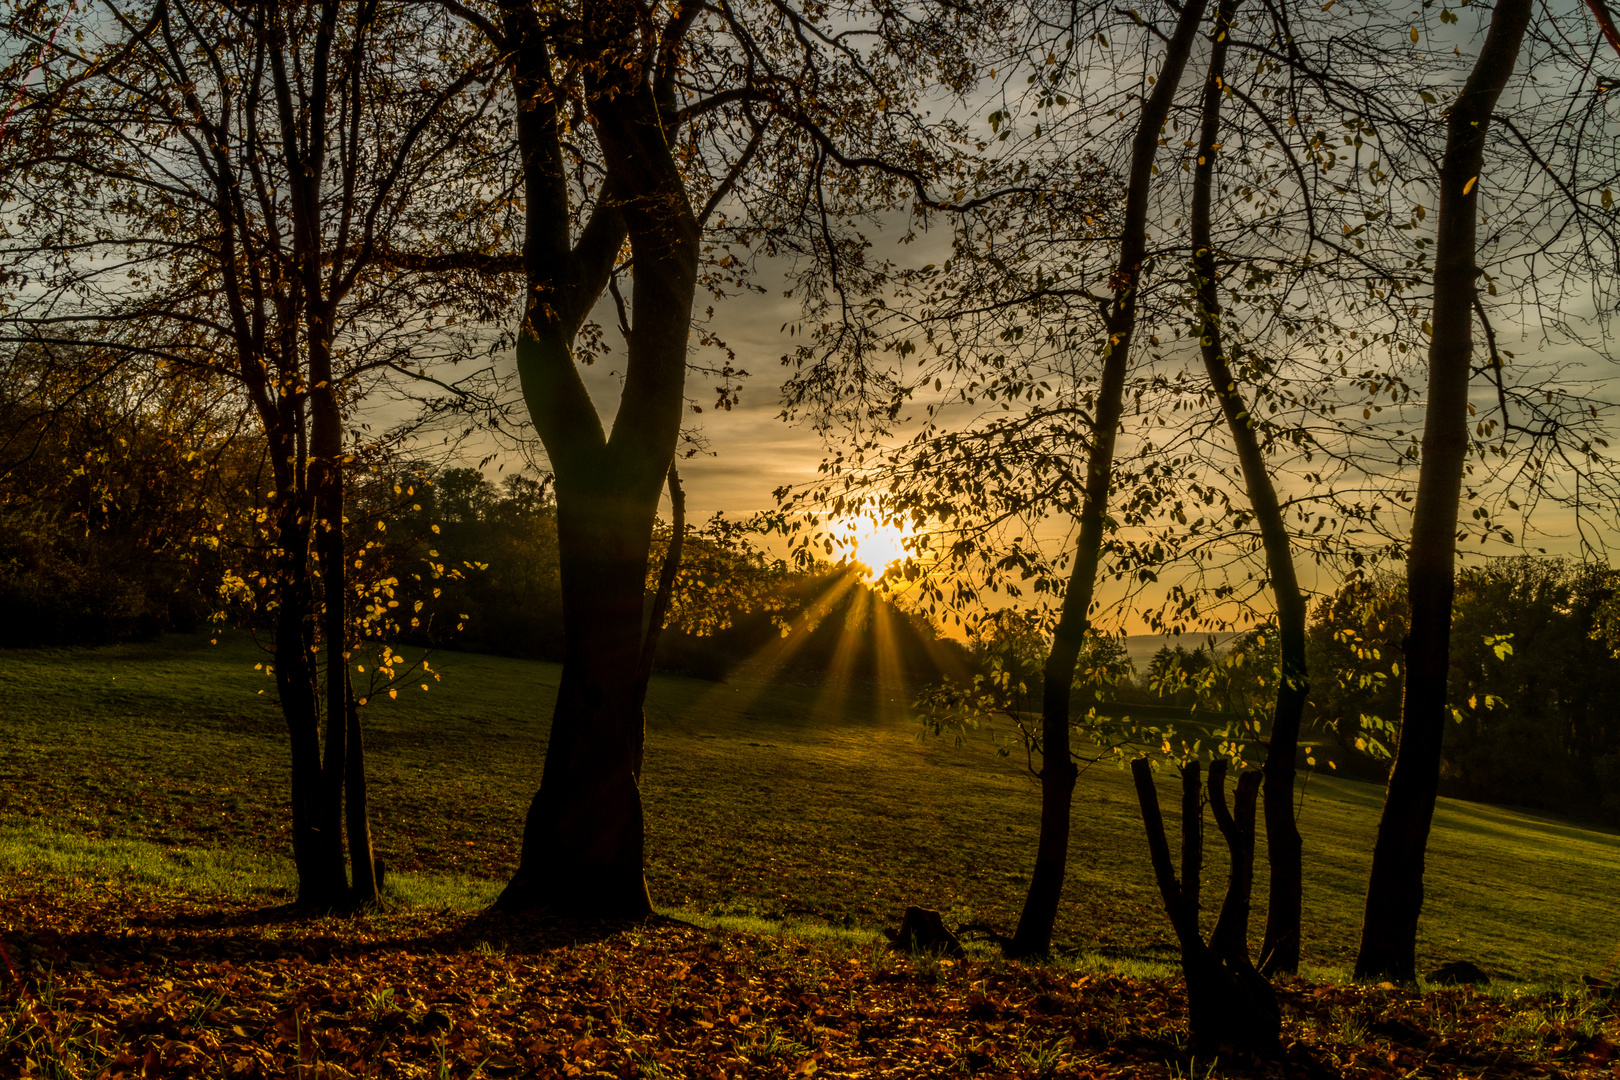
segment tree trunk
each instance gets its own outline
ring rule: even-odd
[[[1265,974],[1297,971],[1301,936],[1302,880],[1302,842],[1294,816],[1293,799],[1300,726],[1308,689],[1305,654],[1306,604],[1296,575],[1288,532],[1252,419],[1231,369],[1224,340],[1211,221],[1213,174],[1220,136],[1220,113],[1228,35],[1239,0],[1221,0],[1202,105],[1202,123],[1190,221],[1194,272],[1201,318],[1201,349],[1205,367],[1231,434],[1250,503],[1259,529],[1277,611],[1281,669],[1264,769],[1264,804],[1270,873],[1267,922],[1261,954]]]
[[[1195,1052],[1202,1055],[1275,1054],[1280,1043],[1280,1014],[1271,985],[1250,965],[1246,952],[1230,949],[1231,935],[1226,936],[1227,955],[1218,955],[1200,934],[1196,909],[1191,905],[1175,875],[1149,761],[1140,757],[1131,765],[1154,872],[1165,907],[1178,938],[1187,990],[1190,1041]],[[1235,830],[1227,836],[1233,860],[1221,922],[1235,922],[1239,911],[1247,914],[1249,877],[1242,872],[1241,848],[1231,846]],[[1220,799],[1217,821],[1225,810],[1224,795],[1216,787],[1224,778],[1224,762],[1211,767],[1211,802]],[[1247,789],[1247,815],[1250,825],[1249,864],[1252,868],[1252,828],[1255,797],[1259,779],[1256,774]]]
[[[1530,0],[1498,0],[1475,66],[1449,113],[1445,154],[1440,168],[1429,385],[1421,463],[1408,558],[1409,627],[1403,652],[1403,692],[1400,735],[1375,845],[1355,977],[1411,982],[1416,976],[1416,942],[1426,847],[1437,791],[1445,717],[1456,534],[1463,470],[1468,449],[1468,387],[1471,371],[1473,305],[1475,301],[1477,200],[1485,140],[1494,107],[1514,67],[1531,12]]]
[[[1200,777],[1201,767],[1197,759],[1182,764],[1180,771],[1182,789],[1181,890],[1194,912],[1195,920],[1201,905],[1201,870],[1203,862],[1203,795]]]
[[[376,901],[374,885],[357,898],[347,885],[344,833],[365,839],[366,851],[352,850],[354,861],[371,865],[363,779],[358,773],[361,765],[350,758],[349,734],[359,728],[351,687],[344,516],[342,418],[333,375],[330,330],[336,305],[309,299],[307,342],[312,387],[309,486],[315,501],[315,547],[321,575],[321,614],[326,662],[325,705],[326,736],[321,795],[321,860],[336,866],[335,877],[344,886],[331,903],[343,905]],[[345,811],[345,792],[354,787],[362,792],[362,803]]]
[[[1116,438],[1123,407],[1131,340],[1135,330],[1138,280],[1145,252],[1149,186],[1158,142],[1205,9],[1205,0],[1189,0],[1182,10],[1165,55],[1164,66],[1144,106],[1134,139],[1114,298],[1106,319],[1101,378],[1096,401],[1092,444],[1088,452],[1086,485],[1074,562],[1044,673],[1041,733],[1041,798],[1040,831],[1031,883],[1008,954],[1019,958],[1048,954],[1065,875],[1073,790],[1078,773],[1070,749],[1070,707],[1075,668],[1086,636],[1105,529],[1107,499],[1111,485]]]
[[[1234,809],[1229,811],[1226,805],[1224,786],[1227,764],[1224,759],[1212,763],[1209,779],[1209,799],[1213,816],[1228,848],[1231,870],[1229,889],[1210,939],[1210,949],[1217,959],[1228,965],[1249,966],[1248,932],[1254,864],[1256,799],[1263,777],[1260,771],[1247,771],[1240,777],[1234,797]]]
[[[671,539],[661,566],[659,579],[648,616],[645,636],[637,673],[637,706],[643,708],[655,658],[657,646],[665,623],[676,577],[679,571],[684,541],[685,513],[685,499],[676,464],[671,462],[668,472],[668,488],[672,507]]]
[[[345,797],[346,825],[351,875],[350,904],[357,907],[375,906],[379,900],[379,882],[376,873],[376,858],[369,826],[367,784],[359,710],[353,695],[352,685],[347,685],[346,719],[347,723],[347,741]],[[352,682],[346,676],[346,685]]]
[[[321,832],[321,770],[318,692],[312,657],[314,602],[309,577],[307,511],[296,494],[286,494],[278,507],[276,572],[278,576],[274,666],[279,703],[288,727],[291,756],[290,800],[293,831],[293,852],[298,881],[297,902],[305,906],[329,906],[342,887],[341,876],[334,880],[330,861],[323,857],[325,838]]]
[[[503,909],[538,908],[561,913],[600,917],[640,917],[652,911],[643,871],[644,823],[637,771],[641,718],[635,677],[644,641],[643,619],[645,574],[657,488],[650,498],[613,495],[610,483],[587,485],[583,492],[559,479],[557,507],[566,634],[563,669],[541,783],[527,814],[520,866],[494,906]]]
[[[638,779],[643,737],[637,675],[643,646],[645,574],[658,498],[679,436],[700,231],[668,139],[667,119],[639,63],[617,55],[646,13],[626,0],[596,0],[581,7],[581,54],[614,57],[613,62],[586,66],[586,99],[607,172],[597,206],[572,247],[569,242],[569,184],[559,148],[564,129],[552,91],[548,31],[538,20],[509,8],[514,82],[532,106],[517,113],[526,189],[525,266],[531,290],[516,353],[525,399],[555,473],[565,638],[563,671],[542,778],[526,819],[520,866],[495,905],[601,917],[635,917],[652,910],[642,870],[644,823]],[[602,290],[626,235],[635,259],[624,384],[611,433],[607,436],[570,353],[572,338]],[[674,85],[659,87],[673,101]]]

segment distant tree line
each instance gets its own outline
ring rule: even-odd
[[[1457,575],[1448,694],[1450,719],[1442,751],[1441,793],[1453,797],[1543,810],[1606,824],[1620,824],[1620,660],[1614,648],[1620,579],[1608,566],[1524,555],[1465,569]],[[1395,748],[1401,689],[1399,662],[1408,620],[1404,581],[1394,576],[1355,579],[1313,605],[1306,638],[1309,669],[1323,674],[1312,681],[1298,766],[1383,782]],[[1172,708],[1209,724],[1254,718],[1267,739],[1279,662],[1277,633],[1269,629],[1188,645],[1164,644],[1140,671],[1130,663],[1119,637],[1093,637],[1082,652],[1076,683],[1105,686],[1098,709],[1108,714],[1165,717]],[[1005,670],[1028,711],[1041,701],[1045,642],[1030,618],[1008,615],[993,621],[993,630],[972,644],[974,671]]]
[[[1525,555],[1463,570],[1457,577],[1448,686],[1450,719],[1442,748],[1441,792],[1462,798],[1536,808],[1610,824],[1620,823],[1620,667],[1609,639],[1618,580],[1607,567]],[[1376,747],[1389,745],[1399,708],[1400,680],[1395,666],[1406,631],[1407,603],[1401,582],[1358,582],[1317,603],[1309,638],[1313,670],[1332,674],[1312,682],[1314,724],[1331,741],[1321,749],[1343,769],[1383,778],[1386,762]]]
[[[116,408],[107,400],[82,403],[48,419],[16,402],[0,402],[0,434],[15,451],[0,487],[0,646],[99,644],[199,629],[215,618],[267,631],[271,617],[262,592],[231,587],[259,571],[251,523],[263,509],[262,439],[241,435],[198,440],[195,423],[176,425],[173,395]],[[461,466],[438,470],[397,463],[350,477],[351,554],[362,547],[370,556],[370,577],[389,580],[399,633],[393,642],[550,660],[564,655],[555,498],[550,477],[516,472],[494,481],[478,470]],[[775,674],[877,676],[884,662],[909,679],[924,680],[967,671],[975,661],[962,645],[941,637],[929,619],[893,603],[844,566],[825,565],[805,573],[754,549],[736,527],[720,521],[689,530],[669,628],[659,639],[655,669],[718,681],[788,636],[794,644]],[[659,523],[655,570],[671,537],[668,522]],[[876,619],[892,628],[880,661]]]

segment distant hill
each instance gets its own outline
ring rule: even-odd
[[[1213,637],[1218,652],[1223,650],[1230,641],[1240,635],[1230,632],[1218,634],[1196,633],[1184,633],[1180,635],[1130,635],[1125,638],[1127,653],[1137,672],[1145,672],[1153,655],[1161,648],[1167,646],[1173,648],[1178,644],[1189,651],[1205,646]]]

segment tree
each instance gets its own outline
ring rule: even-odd
[[[1280,1042],[1280,1013],[1273,987],[1254,968],[1248,954],[1247,929],[1253,868],[1255,805],[1262,774],[1249,771],[1239,778],[1232,810],[1227,809],[1224,785],[1227,762],[1218,758],[1210,768],[1208,799],[1231,857],[1228,884],[1218,920],[1206,944],[1199,925],[1196,877],[1199,841],[1188,847],[1186,823],[1197,820],[1184,814],[1183,876],[1178,880],[1172,864],[1149,759],[1136,758],[1131,766],[1156,880],[1180,946],[1182,966],[1187,985],[1189,1028],[1194,1051],[1207,1054],[1275,1053]],[[1189,789],[1196,796],[1196,779]]]
[[[92,644],[197,627],[210,611],[235,528],[255,507],[251,468],[259,446],[239,428],[230,400],[202,380],[83,380],[106,361],[78,355],[66,367],[24,347],[7,350],[0,362],[0,639],[8,646]]]
[[[1302,842],[1294,817],[1294,779],[1301,721],[1308,691],[1305,643],[1306,601],[1294,568],[1292,541],[1256,428],[1227,355],[1211,219],[1215,166],[1223,141],[1220,118],[1230,37],[1235,30],[1236,0],[1223,0],[1215,16],[1209,68],[1204,87],[1197,163],[1190,212],[1190,238],[1199,323],[1200,350],[1211,387],[1223,414],[1237,455],[1248,500],[1260,530],[1281,643],[1276,702],[1272,716],[1264,772],[1264,805],[1270,874],[1265,938],[1261,950],[1263,972],[1294,972],[1299,964],[1303,878]]]
[[[516,136],[523,166],[525,302],[516,357],[528,408],[555,477],[565,651],[545,767],[525,822],[521,862],[496,906],[631,917],[651,910],[642,870],[645,827],[638,784],[644,734],[635,675],[646,640],[643,588],[659,494],[672,462],[682,414],[695,291],[704,272],[713,288],[740,275],[741,262],[704,244],[704,229],[723,202],[759,198],[774,211],[728,222],[721,244],[790,243],[793,222],[816,222],[818,240],[838,259],[825,192],[828,173],[916,162],[931,139],[910,107],[932,71],[951,77],[962,31],[981,25],[966,12],[758,5],[681,3],[651,11],[622,0],[589,0],[574,14],[516,0],[503,0],[494,16],[445,0],[507,60],[518,105]],[[627,270],[633,286],[618,315],[626,340],[625,385],[610,427],[597,414],[575,364],[594,357],[593,305]],[[814,207],[791,199],[773,203],[770,178],[748,188],[752,173],[808,176],[818,195]],[[845,18],[877,35],[886,47],[868,56],[853,49]],[[887,101],[878,122],[856,124],[851,101]]]
[[[431,11],[374,2],[224,5],[200,2],[113,5],[79,34],[60,36],[32,5],[12,13],[8,28],[18,40],[40,45],[49,78],[29,88],[13,122],[18,150],[4,196],[14,223],[6,253],[21,285],[5,320],[7,340],[49,352],[76,345],[157,378],[183,375],[226,387],[262,432],[272,487],[259,554],[270,564],[236,576],[239,588],[260,588],[275,621],[273,666],[292,751],[292,818],[300,902],[323,908],[375,901],[359,715],[349,658],[364,624],[383,630],[352,575],[373,546],[346,533],[346,474],[375,457],[387,439],[358,440],[346,427],[366,394],[393,373],[423,378],[426,364],[467,354],[454,322],[491,306],[477,274],[448,279],[413,268],[390,272],[415,249],[490,227],[491,215],[475,212],[481,196],[501,204],[499,162],[479,149],[492,104],[488,60],[447,68],[445,58],[467,54],[457,26]]]
[[[1433,331],[1429,356],[1429,384],[1420,472],[1406,572],[1410,620],[1403,652],[1403,692],[1399,741],[1374,850],[1355,976],[1410,981],[1416,977],[1416,941],[1426,843],[1436,798],[1444,727],[1457,525],[1469,439],[1468,389],[1472,367],[1479,187],[1493,110],[1512,73],[1531,12],[1530,0],[1498,0],[1476,62],[1447,119],[1446,151],[1437,177],[1440,196],[1435,258]]]

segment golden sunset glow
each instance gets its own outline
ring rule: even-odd
[[[912,531],[901,524],[874,521],[868,518],[846,518],[832,523],[830,530],[848,556],[866,566],[870,577],[880,576],[889,565],[906,557],[907,553],[905,542],[914,535]]]

